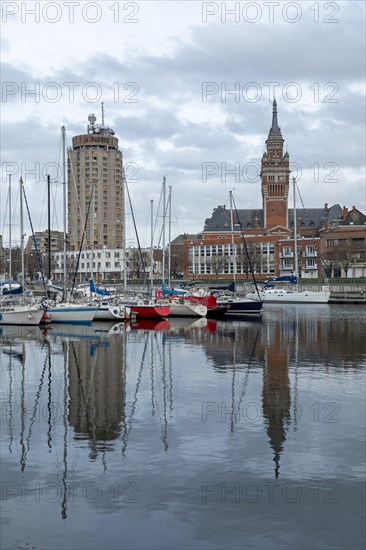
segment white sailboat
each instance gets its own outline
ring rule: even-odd
[[[328,303],[330,298],[330,291],[329,287],[323,287],[318,291],[303,290],[298,288],[291,288],[291,282],[297,286],[298,276],[298,262],[297,239],[297,227],[296,204],[296,181],[293,177],[294,223],[294,252],[295,266],[294,275],[290,277],[281,277],[274,281],[264,287],[259,293],[253,292],[246,294],[246,297],[256,300],[261,300],[268,303]],[[290,286],[284,287],[275,285],[283,283],[288,278]]]
[[[23,218],[23,182],[21,177],[20,180],[20,223],[21,245],[22,279],[21,283],[22,291],[21,295],[18,294],[14,295],[8,294],[5,296],[2,289],[0,289],[1,296],[0,307],[0,325],[39,325],[43,315],[44,315],[44,310],[36,305],[26,304],[24,294],[24,241]],[[11,190],[11,180],[9,175],[9,197]],[[11,262],[9,262],[9,278],[11,278]],[[10,225],[11,221],[10,202],[9,207],[9,211]],[[21,303],[19,303],[19,296],[21,296]],[[11,241],[9,244],[9,248],[11,248]]]

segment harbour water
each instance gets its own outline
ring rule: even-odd
[[[362,306],[314,305],[265,306],[263,321],[172,320],[130,326],[97,324],[90,327],[51,327],[44,331],[38,328],[1,327],[1,486],[1,548],[76,549],[283,549],[360,549],[365,547],[365,432],[366,308]]]

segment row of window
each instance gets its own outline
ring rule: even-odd
[[[243,245],[239,244],[228,244],[224,245],[201,245],[189,248],[189,254],[192,256],[207,256],[205,257],[214,256],[226,256],[235,254],[241,254],[244,250]],[[255,243],[255,252],[259,254],[274,254],[274,243],[259,243]],[[249,248],[249,252],[252,253],[254,252],[252,248],[252,243],[250,243]]]
[[[269,175],[268,178],[269,181],[274,182],[276,181],[281,182],[285,181],[285,176],[283,175],[278,175],[277,178],[273,175]]]
[[[81,262],[81,269],[90,269],[91,267],[91,262],[85,262],[87,263]],[[101,262],[93,262],[93,264],[92,268],[95,269],[101,269]],[[120,268],[120,262],[114,262],[114,268]],[[110,268],[111,266],[111,262],[106,262],[105,264],[105,268]]]

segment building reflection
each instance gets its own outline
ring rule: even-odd
[[[124,351],[125,343],[124,338],[114,338],[113,343],[102,340],[95,342],[80,340],[67,342],[68,366],[68,383],[69,405],[68,421],[74,427],[76,439],[90,439],[92,449],[91,456],[95,458],[98,450],[105,450],[107,442],[117,439],[121,431],[121,425],[125,412],[125,376]]]
[[[266,424],[266,429],[271,447],[274,453],[275,471],[275,477],[278,478],[280,466],[280,457],[284,447],[284,443],[286,439],[286,432],[290,423],[291,415],[290,410],[291,404],[291,400],[289,376],[289,346],[285,344],[283,334],[281,334],[280,325],[276,324],[264,331],[263,339],[262,340],[265,345],[263,379],[263,385],[262,400],[263,414]]]
[[[240,321],[227,323],[211,321],[205,334],[196,337],[204,344],[206,352],[213,364],[216,371],[222,374],[226,373],[232,377],[231,390],[231,405],[233,416],[230,426],[231,431],[235,431],[235,410],[241,410],[251,368],[261,368],[263,372],[263,382],[261,400],[262,415],[271,448],[273,452],[274,474],[277,480],[279,475],[281,454],[284,450],[286,435],[291,419],[291,395],[289,375],[289,360],[296,329],[296,325],[292,323],[283,325],[279,323],[266,324],[255,322],[246,322]],[[239,372],[244,373],[244,379],[238,376]]]

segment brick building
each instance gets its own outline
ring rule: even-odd
[[[206,219],[203,232],[184,241],[185,277],[190,278],[211,279],[220,277],[228,279],[235,275],[237,279],[244,279],[250,276],[249,262],[244,250],[242,232],[244,235],[254,272],[258,279],[273,276],[289,275],[295,272],[294,249],[294,208],[289,208],[288,201],[290,182],[289,154],[284,149],[284,140],[278,123],[277,104],[274,99],[271,126],[266,143],[266,149],[261,160],[261,183],[262,209],[231,209],[221,205],[214,208],[211,217]],[[356,220],[345,223],[342,208],[338,203],[330,207],[326,204],[321,208],[296,208],[298,275],[303,278],[310,279],[322,277],[328,267],[321,254],[326,246],[327,234],[338,231],[340,235],[338,239],[346,239],[340,231],[347,232],[349,239],[356,239],[355,245],[360,253],[360,260],[364,256],[366,227],[363,214],[359,212],[356,225]]]

